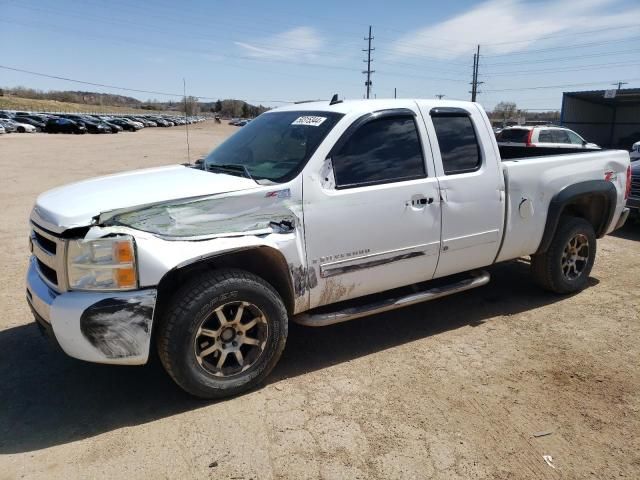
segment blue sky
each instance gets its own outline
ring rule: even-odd
[[[335,92],[347,98],[362,98],[364,93],[365,41],[368,25],[374,26],[373,94],[380,98],[393,96],[394,87],[402,97],[432,97],[438,93],[453,99],[467,99],[475,44],[481,44],[480,80],[484,81],[478,100],[488,109],[501,100],[514,101],[524,109],[560,108],[562,91],[610,88],[611,81],[628,80],[628,87],[640,87],[640,3],[636,0],[579,0],[545,1],[506,0],[433,2],[427,1],[334,1],[310,2],[286,0],[196,1],[59,0],[53,3],[33,0],[0,0],[0,30],[6,40],[0,65],[98,83],[174,94],[182,93],[182,78],[186,78],[188,94],[211,98],[236,98],[275,106],[280,101],[328,98]],[[175,97],[130,92],[82,85],[0,69],[0,86],[24,86],[41,89],[73,89],[120,93],[143,99],[167,100]]]

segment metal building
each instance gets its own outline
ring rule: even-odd
[[[629,89],[585,91],[579,92],[567,92],[563,93],[561,117],[561,124],[577,132],[587,140],[606,148],[619,148],[629,150],[632,144],[640,140],[640,88],[631,88]]]

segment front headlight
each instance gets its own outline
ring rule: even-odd
[[[137,288],[137,277],[134,242],[133,237],[126,235],[90,240],[71,240],[68,245],[67,254],[67,262],[68,284],[71,289],[84,290],[131,290]]]

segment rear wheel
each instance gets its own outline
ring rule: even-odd
[[[18,133],[25,133],[25,128],[23,127],[18,127],[17,130]]]
[[[277,362],[285,346],[287,334],[287,314],[283,302],[275,290],[266,282],[253,274],[239,270],[218,270],[200,275],[177,292],[160,324],[157,339],[158,352],[164,367],[177,384],[189,393],[202,398],[218,398],[237,394],[253,388],[266,378]]]
[[[583,290],[587,286],[588,278],[594,263],[596,251],[596,239],[593,227],[589,222],[581,218],[573,217],[563,217],[559,225],[549,248],[545,253],[532,256],[531,264],[533,276],[537,283],[547,290],[563,294],[572,293]]]

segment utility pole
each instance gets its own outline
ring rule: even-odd
[[[363,60],[367,65],[367,70],[362,72],[362,73],[367,75],[367,79],[365,83],[366,87],[366,98],[369,99],[370,97],[370,92],[372,83],[371,80],[371,74],[375,72],[374,70],[371,70],[371,52],[376,49],[371,47],[371,42],[374,38],[372,35],[372,28],[373,27],[369,26],[369,35],[364,40],[368,40],[368,48],[361,51],[367,52],[367,59]]]
[[[471,97],[471,101],[474,102],[476,101],[477,94],[481,92],[478,91],[478,85],[479,85],[485,82],[478,82],[478,75],[480,55],[480,45],[477,46],[477,51],[474,55],[473,70],[472,75],[472,79],[471,86],[472,84]]]
[[[618,92],[621,88],[623,84],[624,85],[628,84],[628,82],[624,82],[620,81],[622,82],[613,83],[612,85],[617,85],[618,89],[617,87]]]
[[[447,95],[441,94],[436,94],[435,97],[436,98],[440,100],[441,99],[445,96]]]
[[[397,97],[397,88],[394,87],[394,99],[398,98]]]

